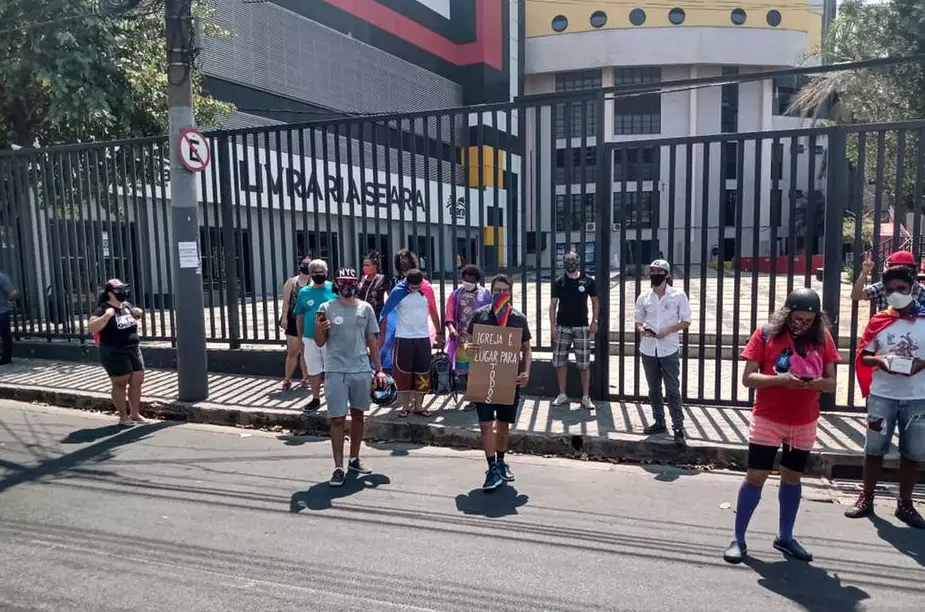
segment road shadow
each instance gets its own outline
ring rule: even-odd
[[[331,509],[335,500],[351,496],[364,490],[377,488],[381,486],[391,484],[391,480],[388,476],[380,474],[370,474],[357,477],[349,473],[342,487],[331,487],[327,481],[317,483],[307,490],[294,493],[290,501],[290,512],[298,513],[305,509],[317,511]]]
[[[925,532],[911,527],[900,527],[872,513],[869,518],[870,522],[874,525],[880,538],[891,545],[899,552],[913,559],[920,565],[925,567]]]
[[[840,577],[812,564],[788,559],[769,563],[752,557],[746,557],[743,563],[761,576],[757,584],[770,591],[776,593],[801,606],[808,612],[859,612],[863,609],[859,603],[870,598],[870,594],[855,586],[844,586]]]
[[[389,451],[391,456],[409,456],[410,451],[424,448],[424,444],[397,442],[387,442],[367,441],[366,445],[372,448],[383,451]]]
[[[506,516],[518,514],[517,509],[529,503],[529,496],[518,493],[517,489],[512,486],[506,485],[492,491],[484,491],[480,488],[474,489],[467,494],[460,494],[455,499],[457,510],[467,515],[483,516],[487,518],[500,518]]]
[[[73,431],[60,441],[64,444],[81,444],[90,443],[100,439],[114,435],[126,429],[115,423],[106,426],[91,428],[86,428]]]
[[[698,470],[687,469],[664,465],[650,465],[642,465],[643,470],[654,475],[654,480],[660,482],[672,482],[677,481],[680,477],[696,476],[702,473]]]

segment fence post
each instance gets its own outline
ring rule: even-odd
[[[599,313],[598,331],[595,337],[594,368],[592,379],[592,394],[595,399],[605,402],[609,397],[610,357],[610,267],[612,208],[611,203],[612,167],[610,150],[605,144],[605,97],[602,91],[597,98],[595,145],[596,161],[595,214],[595,259],[598,266],[596,288],[600,306]],[[623,370],[621,363],[619,371]]]
[[[847,150],[847,132],[841,127],[830,132],[828,139],[827,164],[827,193],[825,201],[823,291],[823,307],[832,321],[832,334],[837,345],[839,341],[841,287],[841,280],[843,265],[842,249],[843,239],[843,227],[845,207],[848,196],[848,180],[849,176]],[[834,410],[836,405],[835,393],[826,393],[820,399],[821,410]]]
[[[234,204],[230,150],[231,143],[227,135],[223,134],[218,137],[217,157],[219,172],[221,216],[222,231],[221,238],[225,272],[223,280],[225,284],[227,310],[222,316],[227,316],[229,335],[230,349],[240,349],[239,324],[239,313],[238,288],[239,272],[237,264],[236,245],[234,230]]]

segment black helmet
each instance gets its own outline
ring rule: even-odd
[[[353,268],[346,267],[344,268],[340,268],[335,276],[335,280],[342,279],[357,279],[358,277],[356,270]]]
[[[821,313],[821,302],[817,293],[812,288],[799,288],[791,292],[787,297],[784,306],[790,310],[795,311]]]
[[[386,375],[386,384],[382,387],[373,387],[371,394],[371,402],[379,406],[387,406],[393,404],[397,398],[398,392],[394,379],[390,375]]]

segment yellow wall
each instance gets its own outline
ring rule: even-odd
[[[822,15],[808,8],[811,3],[807,0],[807,8],[794,8],[797,3],[792,0],[784,0],[780,6],[773,6],[766,0],[738,0],[734,3],[723,3],[721,7],[709,6],[716,3],[688,0],[657,1],[654,6],[646,6],[645,1],[640,0],[639,4],[631,4],[623,0],[618,2],[605,0],[572,0],[560,2],[526,0],[526,37],[534,37],[613,29],[648,28],[678,28],[703,26],[736,28],[785,29],[807,32],[808,36],[807,50],[812,51],[821,43]],[[671,24],[668,18],[669,10],[675,6],[683,8],[686,14],[684,23],[678,26]],[[641,26],[633,26],[629,20],[629,12],[635,8],[642,8],[646,13],[646,22]],[[607,23],[601,28],[593,28],[589,22],[591,14],[602,9],[607,15]],[[743,8],[747,13],[746,23],[738,27],[732,23],[730,15],[733,8]],[[560,33],[554,32],[550,24],[556,15],[564,15],[568,20],[568,28]],[[775,28],[767,25],[766,14],[771,8],[781,12],[781,24]]]

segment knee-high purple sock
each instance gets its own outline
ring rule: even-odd
[[[735,539],[741,545],[745,545],[745,535],[752,516],[760,501],[762,488],[751,484],[743,480],[739,490],[736,507],[735,528]]]
[[[779,504],[780,508],[779,527],[778,537],[786,542],[793,538],[793,530],[801,500],[801,484],[793,484],[781,483],[779,490]]]

